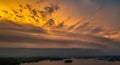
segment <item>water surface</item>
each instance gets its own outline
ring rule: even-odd
[[[92,60],[80,59],[74,59],[72,63],[64,63],[64,61],[52,61],[46,60],[48,61],[42,61],[34,63],[26,63],[20,65],[120,65],[120,61],[113,61],[99,60],[94,60],[90,59]]]

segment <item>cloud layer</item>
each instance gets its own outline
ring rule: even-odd
[[[12,10],[12,15],[10,10],[2,10],[2,14],[4,12],[5,15],[2,16],[8,16],[6,15],[10,14],[13,16],[9,18],[13,18],[15,19],[14,21],[2,20],[0,22],[0,47],[8,47],[32,48],[89,48],[108,49],[120,49],[120,36],[119,23],[120,19],[119,12],[119,4],[117,0],[111,0],[107,1],[103,0],[59,0],[50,0],[46,1],[46,0],[41,1],[37,1],[37,5],[36,3],[35,5],[36,0],[31,0],[30,2],[27,0],[24,2],[25,4],[18,4],[17,3],[19,10],[16,9],[17,7],[10,9]],[[22,20],[22,22],[29,22],[28,20],[29,20],[33,21],[29,24],[18,24],[18,21],[16,20]],[[38,25],[42,24],[44,25],[38,26],[40,27],[33,26],[33,22],[35,22],[38,24],[38,22],[42,22]],[[27,11],[27,13],[23,14],[24,11]],[[46,28],[49,28],[49,30],[44,29]],[[40,15],[36,14],[39,12]],[[32,2],[35,4],[31,4]],[[44,9],[41,10],[41,7],[42,8]],[[29,15],[25,15],[27,14],[31,14]],[[56,22],[60,22],[56,24]],[[30,3],[28,4],[26,4],[26,3]],[[4,6],[4,7],[8,8],[5,6]],[[27,18],[27,21],[24,21],[26,20]],[[22,7],[22,11],[21,9]]]
[[[0,22],[0,47],[10,47],[17,48],[15,47],[26,48],[90,48],[107,49],[119,49],[120,45],[120,42],[118,41],[114,41],[116,40],[109,39],[102,37],[96,36],[77,33],[61,31],[62,32],[58,31],[53,31],[49,32],[41,28],[38,28],[31,25],[24,25],[16,24],[10,21],[4,21]]]

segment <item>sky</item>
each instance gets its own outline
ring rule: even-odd
[[[120,1],[118,0],[0,0],[0,48],[88,48],[107,49],[112,49],[116,50],[120,49],[120,12]]]

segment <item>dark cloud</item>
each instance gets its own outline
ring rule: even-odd
[[[67,28],[69,29],[66,30],[70,31],[75,29],[76,27],[77,26],[86,19],[83,19],[74,24]]]
[[[20,46],[27,43],[32,43],[33,45],[37,45],[35,44],[40,45],[47,45],[45,46],[49,45],[47,46],[52,45],[50,46],[54,45],[52,46],[56,45],[60,45],[55,47],[62,47],[60,48],[64,47],[65,49],[65,47],[68,48],[73,47],[71,46],[78,45],[76,47],[80,48],[78,47],[92,48],[105,48],[107,47],[101,44],[99,44],[92,42],[87,42],[79,40],[66,39],[62,39],[58,38],[60,39],[53,39],[44,37],[48,35],[44,35],[44,36],[40,34],[38,35],[33,35],[26,33],[16,32],[18,31],[14,32],[8,31],[3,31],[5,32],[0,32],[0,38],[1,36],[0,41],[1,43],[5,43],[6,47],[9,47],[7,45],[14,43]],[[8,32],[10,33],[5,33]],[[10,47],[12,47],[11,45]],[[29,47],[29,44],[28,45]]]
[[[51,4],[50,6],[44,8],[47,13],[50,14],[54,13],[54,12],[60,8],[58,7],[60,6],[56,5]]]
[[[14,31],[27,32],[33,32],[42,33],[46,33],[46,32],[43,28],[39,27],[35,27],[35,26],[29,24],[25,24],[21,25],[16,23],[10,22],[12,21],[2,20],[4,21],[0,22],[0,26],[1,30],[7,30]]]
[[[80,30],[85,28],[89,26],[90,22],[86,22],[81,25],[77,26],[74,30]]]
[[[47,17],[47,13],[44,11],[38,11],[42,17],[42,18],[46,18]]]
[[[30,4],[26,4],[26,6],[30,11],[32,8]]]
[[[48,46],[52,48],[52,47],[71,48],[71,47],[74,48],[91,48],[108,49],[117,49],[115,48],[119,49],[120,45],[119,41],[117,41],[110,39],[105,38],[91,35],[86,35],[78,33],[62,32],[55,32],[55,31],[51,33],[45,33],[45,30],[41,28],[32,26],[33,25],[21,25],[14,23],[13,23],[9,21],[3,21],[5,22],[0,22],[0,29],[1,27],[0,36],[0,41],[1,47],[25,47],[23,48],[27,47],[23,45],[27,44],[27,46],[32,45],[30,44],[35,45],[37,45],[37,47],[41,47],[41,45],[44,47],[48,47]],[[10,45],[11,43],[12,45],[12,46]],[[53,33],[55,34],[52,34]],[[15,46],[16,45],[18,46]]]
[[[3,13],[8,14],[8,11],[4,10],[1,12],[5,12]]]
[[[92,34],[96,34],[102,32],[104,32],[104,29],[101,27],[97,27],[93,29],[89,32]]]
[[[14,9],[11,10],[16,14],[20,13],[18,12]]]
[[[36,9],[33,9],[32,12],[35,17],[37,14],[37,13]]]
[[[23,16],[21,15],[15,15],[19,18],[23,18]]]
[[[18,11],[23,12],[23,10],[21,9]]]
[[[22,4],[21,6],[20,4],[19,7],[23,8]]]
[[[58,24],[57,27],[59,29],[63,29],[64,25],[65,25],[64,22],[62,22]]]
[[[55,20],[54,19],[50,19],[42,26],[45,27],[55,27]]]

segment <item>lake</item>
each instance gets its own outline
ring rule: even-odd
[[[0,51],[0,65],[120,65],[120,54],[110,54],[107,50],[107,52],[99,50],[100,49],[91,49],[75,48],[36,48],[34,49],[30,48],[32,49],[20,48],[1,48]],[[68,60],[70,60],[65,62],[66,58]]]
[[[91,60],[83,59],[73,59],[73,62],[71,63],[64,63],[64,61],[60,60],[62,61],[49,61],[51,60],[37,62],[33,63],[24,63],[20,65],[120,65],[120,61],[113,61],[99,60],[95,60],[89,59]]]

